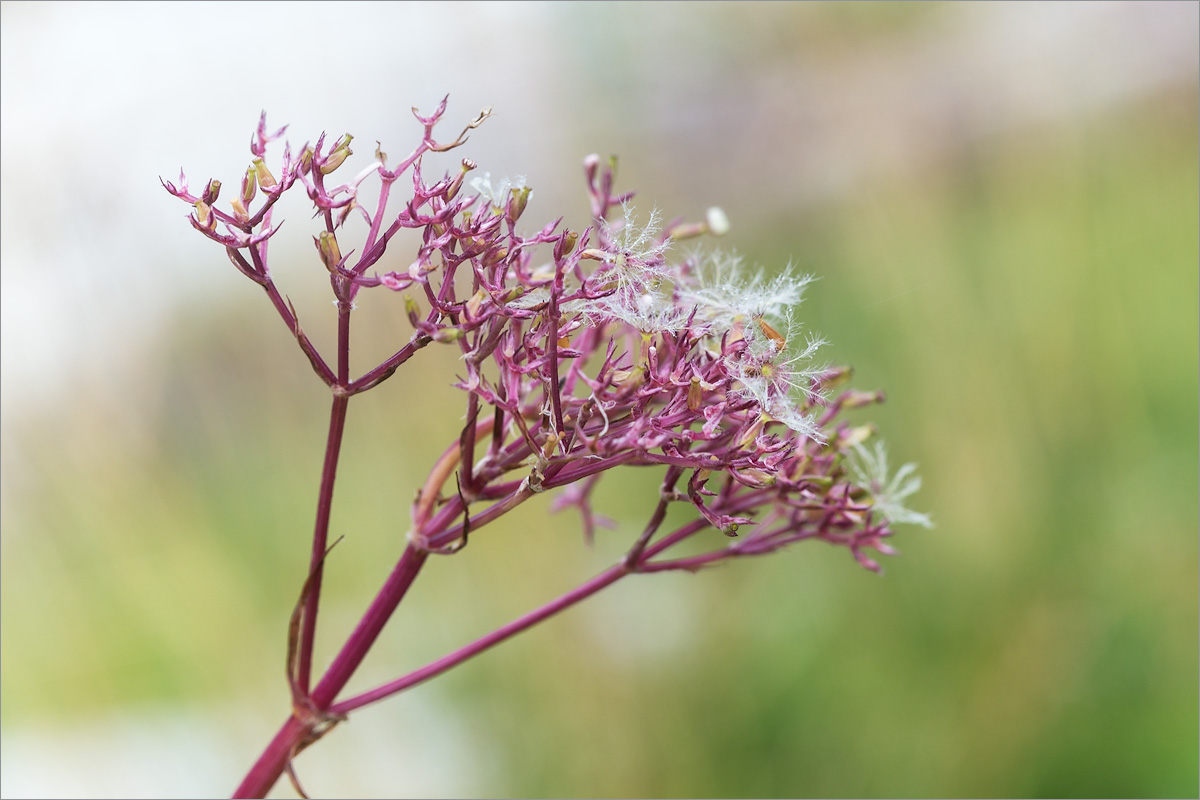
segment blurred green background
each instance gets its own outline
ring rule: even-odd
[[[735,226],[722,244],[771,271],[789,262],[818,276],[799,317],[832,342],[826,357],[855,366],[858,387],[887,391],[887,405],[855,413],[878,423],[896,461],[918,461],[925,485],[911,505],[934,516],[936,530],[901,528],[881,579],[817,542],[694,576],[638,576],[429,684],[359,713],[297,762],[314,796],[1196,796],[1198,788],[1198,179],[1197,4],[615,4],[175,6],[184,26],[161,6],[3,5],[3,389],[0,677],[4,794],[198,796],[229,792],[285,715],[284,632],[305,568],[329,399],[259,292],[185,224],[186,209],[155,184],[183,164],[196,186],[212,174],[232,187],[245,164],[245,141],[262,106],[300,142],[328,126],[388,151],[405,152],[419,132],[406,111],[452,93],[446,133],[489,103],[498,111],[440,170],[469,155],[494,174],[527,174],[535,191],[527,226],[564,214],[573,229],[587,223],[579,160],[590,151],[621,154],[620,184],[670,217],[722,204]],[[659,473],[632,471],[605,479],[597,505],[620,523],[588,550],[575,517],[533,502],[474,538],[463,554],[431,562],[353,686],[364,688],[421,665],[565,591],[613,562],[653,507]],[[430,347],[387,384],[352,403],[332,525],[345,539],[330,559],[318,658],[328,660],[400,553],[414,489],[462,424],[452,351]],[[320,346],[331,343],[333,314],[298,205],[273,250],[278,276]],[[398,297],[367,295],[356,319],[355,372],[391,353],[409,334]],[[166,74],[88,58],[95,24],[108,24]],[[36,45],[64,35],[85,42],[65,83]],[[288,37],[326,25],[317,60]]]

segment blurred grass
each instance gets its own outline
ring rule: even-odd
[[[1198,792],[1197,402],[1197,109],[1195,93],[1159,98],[1072,126],[1028,128],[966,144],[941,166],[871,178],[846,198],[798,217],[788,209],[735,237],[751,259],[819,273],[801,317],[832,341],[831,359],[856,365],[856,384],[888,391],[889,404],[859,417],[878,421],[895,460],[918,460],[926,485],[914,505],[935,515],[936,531],[903,530],[883,580],[859,570],[845,554],[818,545],[700,575],[635,579],[440,679],[443,692],[497,752],[508,773],[496,796],[1188,796]],[[184,333],[162,344],[165,375],[158,395],[132,399],[146,430],[135,442],[83,397],[8,435],[25,467],[5,482],[0,665],[4,724],[158,701],[199,703],[262,686],[262,707],[283,713],[283,628],[304,570],[328,401],[250,286],[226,309],[197,308]],[[362,687],[421,664],[572,586],[610,563],[652,504],[658,473],[631,472],[602,488],[603,507],[622,523],[589,553],[570,514],[551,518],[537,502],[474,538],[463,555],[434,561],[365,668]],[[357,616],[401,549],[412,491],[461,424],[447,351],[428,350],[414,373],[397,377],[352,407],[335,507],[334,532],[348,535],[331,559],[323,656]],[[396,342],[405,328],[388,319],[367,324],[360,335]],[[446,769],[469,769],[450,753]]]

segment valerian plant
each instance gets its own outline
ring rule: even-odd
[[[251,140],[252,161],[230,198],[215,179],[193,194],[184,175],[164,188],[193,207],[188,221],[264,292],[331,396],[330,420],[308,570],[288,630],[287,673],[291,712],[235,792],[238,797],[263,797],[285,771],[298,787],[291,759],[352,712],[430,679],[630,575],[702,568],[736,558],[769,554],[806,539],[845,547],[862,566],[879,571],[871,552],[891,554],[892,523],[930,523],[902,504],[920,485],[909,464],[889,478],[884,449],[864,446],[875,429],[846,423],[840,412],[882,401],[882,394],[844,388],[850,369],[828,367],[815,360],[822,340],[802,332],[794,312],[810,279],[789,272],[769,278],[746,270],[736,256],[697,249],[672,259],[672,247],[687,239],[726,233],[728,222],[716,207],[700,222],[639,220],[629,194],[614,191],[614,164],[589,155],[583,163],[593,222],[579,232],[563,227],[561,218],[527,234],[517,228],[531,195],[527,186],[467,177],[477,166],[466,158],[451,172],[426,178],[426,158],[455,149],[490,113],[483,110],[456,138],[442,143],[434,132],[446,109],[445,99],[430,117],[414,113],[424,130],[416,148],[392,167],[381,151],[349,180],[334,179],[351,155],[351,135],[294,150],[287,142],[273,169],[266,161],[268,145],[285,131],[268,132],[264,113]],[[430,556],[455,554],[488,524],[540,493],[556,493],[553,509],[577,508],[589,542],[597,533],[591,497],[598,480],[615,468],[646,467],[662,473],[657,506],[619,561],[559,598],[422,668],[354,696],[340,694]],[[313,656],[334,485],[348,406],[352,397],[379,386],[420,351],[433,344],[451,349],[460,361],[466,424],[432,467],[412,506],[410,532],[396,565],[323,675],[314,681]],[[326,271],[337,310],[337,346],[332,358],[316,349],[273,280],[267,254],[281,228],[271,215],[282,195],[297,189],[309,196],[319,222],[312,259]],[[350,319],[361,290],[395,291],[414,332],[385,360],[355,378],[349,370]],[[421,243],[404,268],[381,271],[382,257],[402,230],[417,231]],[[671,530],[661,530],[672,503],[692,509],[691,520]],[[378,200],[360,203],[360,189],[369,181],[378,181]],[[679,544],[700,540],[681,555]]]

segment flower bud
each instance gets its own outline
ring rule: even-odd
[[[353,154],[349,146],[353,138],[350,134],[346,134],[335,143],[333,150],[324,160],[320,167],[320,171],[322,175],[327,175],[331,173],[341,166],[348,157]]]
[[[819,377],[818,381],[823,388],[832,388],[844,383],[852,377],[853,371],[851,367],[838,367],[824,373]]]
[[[418,302],[410,296],[406,295],[404,298],[406,313],[410,323],[415,327],[419,327],[420,307]]]
[[[445,199],[447,202],[454,199],[457,195],[460,189],[466,174],[477,167],[476,163],[469,159],[464,158],[461,163],[462,165],[460,173],[452,180],[445,194]]]
[[[487,292],[481,288],[466,302],[465,307],[469,314],[471,320],[477,319],[479,310],[484,302],[489,296]]]
[[[510,200],[507,207],[506,214],[506,218],[511,223],[515,223],[523,213],[531,193],[530,187],[525,187],[510,189]]]
[[[483,254],[480,260],[482,265],[486,267],[490,267],[503,260],[508,256],[508,252],[507,248],[500,247],[487,250]]]
[[[578,240],[578,234],[569,230],[565,230],[555,244],[554,255],[556,261],[560,261],[573,251]]]
[[[342,259],[337,241],[335,235],[328,231],[324,231],[314,240],[317,245],[321,258],[327,269],[331,272],[336,271]]]
[[[433,340],[442,343],[449,343],[457,341],[464,335],[462,330],[456,327],[440,328],[432,336]]]
[[[777,484],[777,475],[760,469],[752,468],[747,469],[733,470],[732,473],[733,477],[742,483],[753,488],[768,488]]]
[[[743,448],[756,439],[763,429],[767,418],[765,415],[760,414],[756,420],[750,425],[746,429],[742,434],[737,441],[737,448]]]
[[[257,189],[255,169],[253,163],[247,170],[243,179],[240,197],[244,206],[248,206],[253,200],[256,194]]]
[[[207,228],[211,227],[210,222],[213,219],[211,215],[211,206],[202,199],[196,201],[194,204],[197,220],[202,227]]]
[[[669,228],[669,238],[673,241],[681,241],[694,238],[708,232],[708,226],[704,223],[688,223],[679,225]]]
[[[311,170],[314,152],[312,147],[308,145],[302,153],[299,160],[299,171],[301,175],[308,175]]]
[[[857,408],[876,403],[881,403],[885,401],[885,396],[883,391],[870,392],[858,390],[850,390],[843,395],[841,400],[843,408]]]
[[[700,410],[703,397],[700,378],[693,377],[688,388],[687,399],[687,403],[689,410],[695,413]]]
[[[264,191],[276,187],[278,183],[266,165],[262,158],[255,158],[252,163],[253,169],[259,185]]]
[[[221,182],[216,179],[212,179],[208,183],[202,197],[203,202],[211,207],[217,201],[221,188]]]
[[[240,197],[235,197],[230,203],[233,210],[235,219],[239,222],[245,222],[249,220],[249,215]]]

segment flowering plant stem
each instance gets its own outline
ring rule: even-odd
[[[744,276],[736,256],[692,256],[672,265],[665,251],[683,238],[724,233],[729,223],[717,208],[702,223],[638,224],[627,194],[613,194],[615,160],[604,170],[595,155],[583,163],[594,220],[582,233],[560,228],[561,218],[526,237],[516,231],[531,190],[476,178],[473,195],[462,192],[464,178],[476,165],[464,158],[460,172],[430,183],[422,177],[423,157],[459,147],[489,113],[484,111],[451,143],[439,143],[432,133],[447,103],[427,118],[415,113],[425,130],[420,144],[392,171],[378,148],[373,163],[344,185],[329,187],[325,181],[351,156],[349,134],[326,148],[324,135],[295,157],[287,144],[278,181],[262,160],[270,140],[263,116],[250,146],[254,157],[228,212],[216,208],[221,183],[212,180],[198,196],[189,191],[185,176],[166,190],[194,207],[188,221],[204,236],[222,245],[237,270],[261,287],[332,398],[308,569],[289,624],[286,667],[291,713],[237,788],[236,797],[263,797],[285,772],[302,792],[292,766],[294,757],[354,711],[432,678],[636,572],[695,571],[724,561],[776,552],[810,538],[846,548],[862,566],[880,571],[868,550],[889,554],[890,522],[929,522],[901,502],[920,485],[908,464],[888,479],[885,450],[862,448],[873,426],[851,426],[839,418],[843,411],[882,401],[882,393],[846,390],[830,395],[850,374],[811,361],[821,340],[801,336],[791,314],[809,278]],[[533,611],[419,669],[354,696],[338,698],[432,554],[451,555],[466,546],[470,536],[542,492],[556,493],[553,509],[578,508],[588,543],[605,521],[591,509],[591,491],[602,475],[617,467],[650,468],[663,473],[656,509],[618,563]],[[464,374],[454,386],[466,393],[465,425],[431,468],[413,505],[407,546],[323,676],[313,685],[313,657],[337,472],[351,397],[382,384],[419,351],[435,342],[455,348]],[[272,209],[284,191],[303,186],[322,225],[313,242],[338,307],[336,359],[332,368],[302,330],[295,309],[276,288],[268,267]],[[380,287],[402,293],[413,335],[391,356],[353,380],[350,369],[350,323],[357,292]],[[376,274],[391,239],[404,228],[421,233],[421,244],[412,265]],[[411,169],[412,195],[389,225],[386,211],[394,182]],[[368,227],[360,249],[344,252],[338,239],[357,215]],[[659,533],[672,502],[694,509],[695,518],[666,534]],[[665,554],[684,540],[712,531],[698,554],[672,558]],[[381,182],[373,213],[359,204],[359,186],[372,175]],[[548,264],[534,262],[547,249],[552,251]]]

